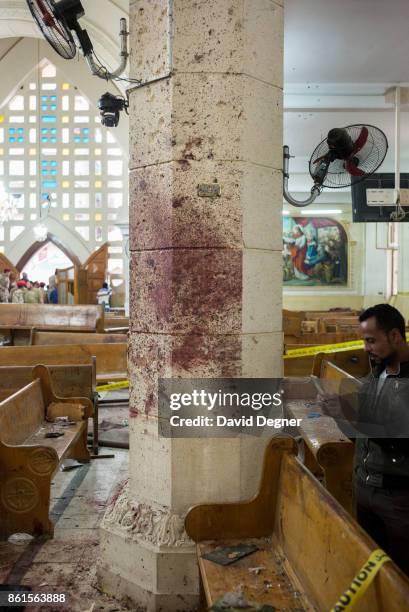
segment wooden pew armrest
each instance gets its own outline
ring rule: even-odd
[[[39,460],[43,462],[46,461],[47,467],[47,473],[54,473],[58,466],[60,461],[57,451],[53,447],[36,444],[23,444],[19,445],[15,444],[10,444],[0,441],[0,448],[3,448],[4,452],[2,454],[2,468],[3,474],[7,474],[7,468],[14,469],[16,462],[23,466],[33,466],[33,461],[35,462]]]
[[[275,437],[268,444],[265,451],[261,480],[259,490],[255,497],[251,500],[240,502],[209,504],[198,505],[189,510],[185,520],[185,529],[190,538],[195,541],[256,537],[262,537],[270,535],[273,530],[281,464],[281,460],[284,453],[289,453],[296,455],[298,450],[296,441],[292,438],[284,437]]]

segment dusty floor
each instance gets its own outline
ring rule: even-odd
[[[98,553],[99,535],[98,526],[101,520],[112,489],[119,481],[126,478],[128,469],[128,451],[121,449],[100,448],[100,454],[115,454],[114,458],[103,458],[92,460],[89,464],[68,472],[59,472],[54,476],[51,494],[51,518],[55,525],[55,534],[53,539],[44,541],[31,539],[27,536],[12,536],[12,542],[0,542],[0,584],[29,585],[33,588],[33,592],[47,592],[51,591],[68,594],[69,602],[67,606],[49,604],[41,607],[31,606],[25,608],[31,612],[61,610],[67,610],[71,612],[129,610],[126,606],[99,593],[96,587],[96,575],[95,566]],[[127,406],[116,408],[110,407],[100,407],[99,422],[110,421],[120,425],[125,425],[128,412]]]

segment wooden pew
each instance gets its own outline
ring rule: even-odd
[[[305,390],[305,385],[292,384],[290,379],[291,391],[291,399],[285,402],[285,414],[290,418],[301,419],[301,424],[298,429],[303,441],[303,457],[304,463],[309,470],[322,481],[325,487],[350,514],[354,513],[352,494],[352,475],[354,451],[354,445],[348,437],[344,435],[333,418],[322,414],[320,404],[313,401],[306,401]],[[341,383],[345,386],[347,379],[350,383],[348,388],[351,392],[359,387],[360,381],[324,358],[321,363],[320,378],[318,382],[325,383],[321,386],[317,384],[317,391],[321,393],[329,392],[337,394]],[[297,385],[300,390],[297,398]],[[328,381],[332,387],[328,390]],[[311,382],[315,382],[314,377]]]
[[[53,525],[49,518],[49,510],[51,478],[64,458],[73,458],[85,462],[89,461],[89,453],[87,447],[87,419],[92,416],[93,409],[92,402],[86,398],[61,398],[56,396],[52,388],[50,375],[46,368],[42,366],[34,369],[33,375],[35,380],[0,403],[0,539],[6,539],[14,533],[28,533],[34,535],[53,535]],[[53,415],[68,415],[75,423],[63,426],[47,421]],[[47,439],[46,434],[57,430],[64,433],[61,437]]]
[[[98,440],[98,394],[96,391],[96,381],[95,358],[87,365],[51,365],[47,367],[50,374],[52,387],[57,396],[66,398],[75,397],[86,397],[93,403],[93,435],[92,450],[95,455],[99,453]],[[33,366],[0,366],[0,401],[2,401],[15,393],[32,381]]]
[[[127,335],[119,333],[101,333],[73,332],[46,332],[34,330],[31,336],[31,345],[35,346],[42,345],[54,345],[77,344],[90,344],[101,343],[105,344],[110,343],[127,343]]]
[[[285,347],[286,349],[306,347],[309,346],[316,346],[320,345],[337,344],[357,340],[361,340],[361,332],[322,332],[320,333],[304,333],[299,337],[288,335],[285,336]]]
[[[356,377],[361,377],[366,375],[369,370],[369,359],[363,348],[355,347],[347,348],[342,350],[330,351],[317,353],[318,347],[311,347],[311,353],[303,356],[289,355],[284,355],[284,372],[285,376],[307,376],[312,373],[319,377],[319,367],[318,365],[323,357],[331,355],[330,360],[337,366]]]
[[[114,316],[106,313],[105,316],[105,326],[108,327],[125,327],[129,326],[129,317],[121,316]]]
[[[104,311],[102,305],[79,305],[27,304],[0,304],[0,329],[36,329],[45,330],[103,332],[104,328]]]
[[[33,329],[44,330],[72,331],[96,333],[104,331],[104,313],[102,305],[71,305],[23,304],[0,304],[0,333],[6,334],[10,339],[10,343],[15,346],[22,346],[30,344],[30,337]]]
[[[305,317],[305,312],[290,311],[283,308],[283,331],[285,335],[290,335],[298,337],[302,334],[301,327],[302,323]]]
[[[96,379],[98,383],[102,382],[123,380],[127,378],[127,343],[114,343],[110,344],[91,344],[69,345],[33,346],[19,347],[0,347],[0,366],[20,365],[33,366],[38,364],[53,365],[77,365],[88,364],[92,362],[92,357],[96,357]]]
[[[339,310],[314,311],[305,311],[305,320],[328,319],[335,319],[339,317],[344,317],[353,316],[358,317],[358,311],[354,310],[346,309]]]
[[[321,377],[321,370],[323,361],[330,361],[332,364],[348,374],[356,378],[361,378],[367,375],[370,370],[370,366],[368,354],[364,350],[363,348],[352,348],[344,351],[330,352],[320,352],[314,356],[312,369],[311,373],[315,376],[319,378]]]
[[[240,589],[247,600],[262,605],[269,605],[278,610],[331,610],[377,546],[299,461],[296,457],[297,448],[294,439],[273,438],[266,450],[260,486],[257,494],[252,500],[234,503],[205,504],[194,507],[187,515],[185,525],[188,536],[196,542],[201,584],[203,610],[212,605],[226,593]],[[401,612],[408,609],[409,593],[409,581],[392,562],[387,562],[381,569],[355,608],[356,612]],[[202,558],[203,554],[213,551],[217,546],[228,546],[237,543],[258,545],[258,551],[230,565],[224,566]],[[259,572],[248,570],[263,567]]]
[[[123,333],[129,331],[129,317],[124,317],[114,316],[107,314],[105,316],[105,332],[110,333]]]
[[[333,331],[346,333],[353,332],[359,333],[360,329],[360,324],[359,320],[357,316],[353,316],[351,317],[346,317],[326,318],[321,321],[322,325],[326,332],[333,332]]]

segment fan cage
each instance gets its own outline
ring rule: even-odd
[[[52,0],[27,0],[28,6],[32,15],[41,31],[46,39],[60,56],[65,59],[72,59],[76,56],[77,50],[73,37],[69,29],[64,20],[57,16],[56,3]],[[48,19],[50,24],[45,23]]]
[[[358,168],[362,170],[365,174],[362,176],[351,176],[344,166],[345,160],[336,160],[330,163],[326,177],[321,186],[332,189],[339,189],[348,187],[364,180],[378,169],[384,160],[388,149],[388,144],[386,136],[383,131],[375,126],[362,124],[356,124],[344,127],[354,143],[365,126],[368,130],[368,137],[366,143],[359,152],[353,155],[359,159]],[[327,139],[324,139],[315,149],[311,157],[309,164],[310,177],[314,178],[314,174],[317,168],[317,160],[325,156],[330,150],[327,143]]]

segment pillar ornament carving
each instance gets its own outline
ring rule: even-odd
[[[134,541],[142,541],[155,546],[179,547],[192,545],[184,529],[184,517],[170,512],[168,508],[161,506],[152,506],[129,499],[129,484],[127,480],[122,484],[120,493],[114,496],[104,516],[101,527],[105,529],[113,529],[123,532]]]

